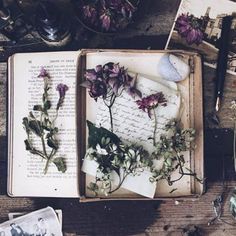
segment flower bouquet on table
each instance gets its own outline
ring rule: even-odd
[[[73,0],[76,7],[77,15],[79,20],[84,26],[90,30],[95,32],[106,33],[115,33],[126,28],[133,20],[139,4],[140,0],[83,0],[81,1],[77,0]]]
[[[193,149],[192,143],[195,136],[195,129],[182,129],[180,122],[173,118],[173,114],[168,114],[165,118],[163,114],[169,112],[165,109],[169,106],[174,106],[175,101],[169,95],[162,91],[150,90],[144,90],[139,80],[139,75],[131,73],[118,63],[109,62],[103,65],[97,65],[95,68],[86,70],[84,75],[85,81],[80,85],[88,89],[89,96],[97,102],[101,115],[107,117],[95,123],[87,121],[88,129],[88,145],[82,169],[85,173],[94,176],[94,181],[89,183],[87,188],[96,195],[105,194],[106,196],[115,192],[121,187],[149,197],[154,197],[157,181],[164,180],[170,185],[179,180],[185,175],[189,175],[197,177],[190,169],[186,170],[183,152]],[[150,190],[145,193],[140,193],[140,189],[135,188],[135,181],[139,181]],[[137,127],[131,127],[130,124],[136,122],[133,117],[140,121],[140,124],[136,124]],[[172,173],[178,171],[178,179],[172,179]],[[121,117],[122,123],[127,123],[123,127],[116,122]],[[119,105],[124,106],[120,110]],[[138,139],[137,133],[141,133]],[[141,126],[145,123],[145,127]]]

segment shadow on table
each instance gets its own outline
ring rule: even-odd
[[[79,235],[90,235],[97,236],[104,235],[102,236],[110,235],[114,236],[119,235],[123,235],[121,236],[143,233],[148,226],[152,225],[157,218],[158,212],[157,210],[160,204],[160,201],[124,201],[79,203],[79,199],[37,199],[35,202],[37,208],[41,208],[49,205],[56,209],[59,208],[63,210],[63,231],[69,233],[75,233]]]

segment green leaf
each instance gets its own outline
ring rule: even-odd
[[[97,148],[96,147],[97,143],[98,144],[102,145],[102,142],[101,144],[103,138],[108,138],[110,139],[112,143],[117,144],[121,142],[121,140],[115,134],[104,128],[103,127],[97,128],[92,122],[88,121],[87,120],[87,124],[89,131],[88,143],[89,147]]]
[[[48,100],[47,99],[44,103],[44,110],[49,110],[51,107],[51,102]]]
[[[36,120],[38,121],[34,120],[30,120],[29,122],[29,126],[30,130],[32,130],[37,136],[41,136],[41,128],[40,121]]]
[[[28,140],[26,140],[28,139],[24,140],[26,150],[29,151],[33,150],[33,149],[30,144]]]
[[[60,172],[65,173],[67,169],[66,166],[64,159],[61,157],[57,157],[59,158],[55,158],[53,161],[53,162],[56,166],[58,170],[58,171],[62,171]]]
[[[33,110],[36,111],[42,111],[43,110],[41,105],[34,105]]]
[[[58,143],[50,137],[47,139],[47,145],[52,148],[56,150],[58,149]]]
[[[29,121],[27,117],[25,117],[24,116],[23,121],[22,123],[25,128],[27,134],[28,133],[29,133],[30,130],[29,125]]]

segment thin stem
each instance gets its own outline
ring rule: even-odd
[[[113,119],[112,115],[111,106],[108,106],[110,119],[111,128],[111,132],[113,132]]]
[[[44,174],[47,174],[48,168],[51,161],[51,158],[48,158],[46,162],[46,164],[44,170]]]
[[[155,111],[155,109],[153,109],[154,117],[154,124],[153,139],[153,145],[156,146],[156,137],[157,123],[157,117]]]
[[[120,179],[119,183],[117,187],[111,191],[109,191],[109,195],[110,194],[118,190],[121,186],[126,178],[129,174],[129,172],[125,174],[124,175],[122,179],[120,177]]]

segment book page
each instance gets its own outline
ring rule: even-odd
[[[12,194],[18,196],[39,196],[62,197],[78,197],[78,190],[77,192],[78,181],[76,147],[76,113],[75,109],[76,83],[76,65],[78,52],[52,52],[48,53],[36,53],[18,54],[14,55],[13,68],[14,81],[11,81],[14,93],[10,95],[13,119],[12,120],[12,163],[11,170]],[[50,163],[47,174],[43,173],[45,165],[45,160],[36,155],[30,153],[25,150],[24,140],[28,137],[23,127],[22,122],[23,117],[28,117],[29,112],[32,111],[34,105],[42,104],[43,84],[43,78],[38,78],[39,73],[42,66],[46,69],[51,77],[49,81],[50,86],[49,95],[52,105],[49,115],[55,118],[55,108],[58,100],[59,94],[55,87],[60,83],[66,84],[69,88],[66,94],[64,102],[59,111],[55,124],[59,131],[56,138],[59,142],[59,148],[55,157],[63,157],[66,163],[67,169],[65,173],[59,172],[54,164]],[[40,139],[34,139],[32,144],[42,150],[42,144]]]
[[[138,73],[137,86],[145,96],[162,91],[168,101],[167,107],[157,107],[156,112],[158,119],[158,129],[156,135],[157,139],[162,133],[164,126],[168,120],[178,117],[181,103],[184,103],[184,111],[181,115],[185,121],[189,116],[188,101],[181,101],[181,96],[176,83],[163,80],[158,73],[158,62],[165,53],[152,53],[148,54],[142,53],[137,54],[133,53],[111,52],[100,52],[96,53],[91,53],[87,54],[87,58],[86,65],[88,70],[99,64],[103,65],[108,62],[119,63],[133,73]],[[151,153],[153,151],[152,140],[147,140],[147,138],[152,137],[154,125],[154,121],[149,118],[147,114],[135,107],[135,101],[126,94],[122,94],[116,101],[113,108],[114,122],[114,131],[125,143],[134,143],[142,145]],[[184,176],[181,181],[177,182],[172,186],[168,186],[167,181],[159,181],[155,186],[156,196],[178,196],[191,194],[190,176]],[[110,129],[109,115],[108,111],[101,100],[96,102],[87,95],[87,106],[94,109],[87,109],[87,116],[89,120]],[[155,187],[149,183],[146,173],[145,176],[140,175],[139,178],[129,177],[127,182],[122,187],[144,196],[153,197],[154,193],[149,190]],[[88,173],[86,183],[93,181],[96,174],[95,164],[86,159],[84,162],[82,170]],[[127,195],[134,197],[136,196],[128,191],[122,189],[111,195],[115,197]],[[190,168],[190,158],[189,153],[185,153],[186,167]],[[188,79],[186,79],[184,90],[188,91]],[[172,195],[168,192],[176,188],[178,189]],[[178,178],[179,174],[174,172],[173,179]],[[184,91],[183,95],[183,99],[189,94]],[[92,196],[91,191],[87,190],[88,196]],[[187,129],[189,124],[184,124]],[[157,163],[158,167],[162,163]]]

